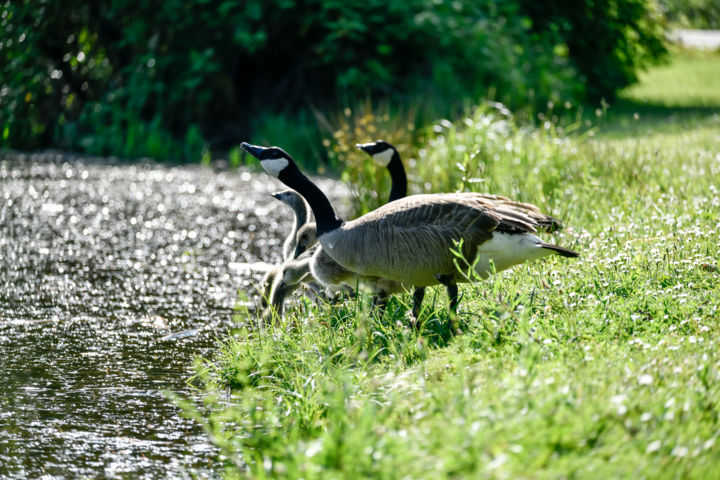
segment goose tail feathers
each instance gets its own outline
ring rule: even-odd
[[[557,245],[542,243],[544,244],[540,244],[541,247],[546,249],[551,250],[560,255],[564,257],[574,258],[579,257],[579,253],[569,249]]]

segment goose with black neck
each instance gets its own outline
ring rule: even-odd
[[[301,172],[290,155],[278,147],[261,147],[243,143],[241,147],[259,160],[266,171],[303,196],[308,202],[316,218],[318,239],[322,247],[333,260],[361,278],[391,282],[399,285],[422,287],[441,283],[449,287],[472,279],[457,270],[452,249],[461,244],[463,257],[474,262],[476,273],[483,278],[496,271],[501,271],[518,264],[555,254],[567,257],[578,257],[577,253],[560,246],[545,243],[535,235],[538,224],[533,218],[518,211],[498,208],[480,194],[438,194],[416,195],[392,202],[350,222],[345,222],[338,218],[330,202],[320,189]],[[451,300],[451,306],[457,306],[457,290],[455,286],[455,299]]]
[[[345,269],[331,258],[319,245],[308,252],[317,243],[317,228],[315,223],[305,222],[300,216],[307,217],[307,212],[301,209],[307,205],[297,192],[290,189],[273,195],[292,207],[295,213],[294,246],[294,259],[287,260],[288,239],[285,243],[286,260],[283,266],[270,273],[265,281],[264,295],[270,300],[271,308],[263,301],[263,307],[268,307],[263,318],[270,319],[273,311],[282,312],[284,302],[287,295],[283,292],[290,292],[299,286],[292,283],[292,279],[296,279],[298,283],[309,273],[326,287],[335,290],[355,287],[358,279],[356,274]],[[404,197],[407,193],[407,181],[404,167],[395,147],[381,140],[357,145],[355,147],[369,154],[377,164],[388,169],[391,179],[391,190],[388,202]],[[373,302],[383,308],[388,295],[402,289],[398,284],[377,280],[373,282],[363,281],[363,286],[369,288],[375,296]],[[299,261],[310,254],[310,261]],[[285,279],[284,284],[278,280]]]
[[[372,143],[355,145],[365,152],[377,163],[384,166],[390,171],[393,182],[389,202],[405,197],[407,193],[407,183],[404,165],[397,149],[391,144],[381,140]],[[479,195],[484,199],[493,204],[495,209],[516,210],[530,217],[537,224],[537,228],[548,231],[553,231],[563,228],[560,221],[541,212],[537,206],[528,203],[518,202],[503,196],[483,193]],[[412,310],[413,324],[417,325],[422,304],[425,294],[425,287],[417,287],[413,293],[413,305]],[[457,286],[448,283],[447,287],[451,310],[457,305]],[[299,235],[300,239],[307,233]]]

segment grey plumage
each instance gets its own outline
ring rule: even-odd
[[[371,291],[380,297],[402,291],[404,287],[438,285],[437,275],[449,275],[452,283],[467,281],[457,270],[454,263],[455,257],[449,252],[462,240],[462,253],[469,262],[474,260],[480,246],[493,238],[493,233],[528,234],[528,240],[537,241],[538,251],[513,259],[499,259],[493,267],[498,272],[519,263],[555,252],[573,257],[574,252],[550,244],[542,243],[534,235],[538,229],[560,228],[560,222],[540,212],[536,206],[511,200],[502,196],[471,193],[420,195],[405,198],[382,207],[325,235],[326,241],[315,251],[310,266],[313,276],[325,286],[349,285],[353,286],[359,281],[368,285]],[[305,248],[317,240],[314,224],[308,223],[298,231],[297,248]],[[487,276],[490,266],[477,272],[482,276]]]
[[[307,223],[309,216],[309,206],[302,196],[292,189],[288,189],[279,192],[271,193],[272,196],[290,207],[293,211],[293,220],[294,218],[293,228],[286,238],[283,245],[283,260],[287,261],[292,258],[295,250],[295,244],[298,230]]]
[[[285,302],[288,296],[291,295],[310,274],[309,264],[312,256],[312,252],[307,252],[298,258],[289,260],[279,267],[268,273],[265,278],[272,279],[272,284],[268,286],[264,283],[264,310],[261,317],[262,324],[266,323],[272,319],[273,315],[282,316]]]
[[[491,245],[491,240],[509,245],[506,240],[522,239],[524,243],[518,244],[510,255],[505,255],[503,251],[487,253],[487,259],[480,258],[483,269],[477,272],[484,277],[490,272],[484,262],[494,261],[496,272],[523,262],[556,252],[553,246],[543,243],[534,235],[540,223],[533,215],[498,204],[483,194],[457,193],[410,196],[386,205],[321,236],[319,241],[330,257],[344,267],[362,277],[379,277],[408,286],[426,286],[439,284],[438,275],[449,275],[453,284],[467,279],[458,272],[454,264],[455,256],[450,252],[462,241],[462,254],[470,262]],[[569,255],[578,255],[568,250]]]
[[[535,234],[538,230],[553,231],[563,227],[560,221],[541,212],[537,206],[512,200],[504,196],[479,193],[445,194],[445,202],[439,202],[437,196],[412,196],[411,207],[404,203],[372,212],[385,217],[375,224],[370,216],[363,217],[375,232],[367,232],[373,242],[364,242],[359,235],[342,251],[350,253],[347,260],[352,268],[345,268],[321,247],[317,248],[309,267],[313,275],[324,286],[333,287],[344,285],[353,286],[362,282],[377,296],[381,297],[402,291],[406,287],[415,286],[419,290],[425,286],[438,284],[437,275],[444,275],[445,280],[454,283],[467,280],[456,270],[453,255],[435,255],[439,251],[449,253],[456,241],[463,240],[463,255],[471,262],[474,258],[478,245],[492,238],[491,231]],[[299,229],[296,242],[298,251],[305,251],[317,242],[316,225],[310,222]],[[429,259],[439,260],[428,264],[424,273],[416,273],[415,282],[382,279],[388,266],[397,272],[396,278],[405,278],[401,274]],[[357,275],[367,259],[379,259],[379,269],[366,271],[371,275]],[[562,255],[565,249],[547,244],[541,244],[549,250],[541,253],[548,254],[553,249]],[[434,222],[431,226],[416,228],[422,219]],[[494,270],[498,272],[515,264],[493,265]],[[416,319],[420,306],[418,302],[412,310]],[[487,276],[490,266],[478,272],[483,277]],[[477,217],[478,209],[486,209],[485,216]],[[416,292],[415,299],[422,299],[424,292]]]
[[[401,283],[388,280],[384,278],[375,276],[361,276],[342,266],[336,261],[319,245],[313,249],[313,255],[310,265],[310,270],[314,278],[318,280],[323,285],[330,288],[342,288],[345,286],[353,288],[359,286],[370,291],[374,297],[381,299],[386,299],[389,295],[402,292],[404,289]]]

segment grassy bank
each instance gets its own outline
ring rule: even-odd
[[[440,290],[428,294],[424,329],[419,334],[405,328],[409,294],[393,299],[383,319],[370,314],[365,299],[352,300],[332,308],[304,304],[278,325],[262,331],[243,330],[223,340],[217,357],[202,363],[197,380],[208,388],[207,404],[195,413],[228,457],[227,478],[707,478],[720,468],[720,334],[717,323],[720,295],[718,261],[720,150],[720,99],[713,95],[661,87],[664,82],[691,85],[697,71],[684,67],[686,57],[652,72],[590,131],[572,127],[563,131],[550,122],[539,128],[525,128],[496,106],[484,106],[462,120],[441,123],[416,151],[407,153],[412,191],[474,190],[498,193],[535,203],[566,222],[567,228],[551,240],[582,252],[579,260],[554,259],[516,268],[484,282],[461,287],[460,336],[449,336],[445,311],[446,299]],[[697,63],[698,71],[719,63],[717,56]],[[648,120],[638,105],[655,108],[657,115]],[[710,75],[715,91],[720,91],[720,75]]]

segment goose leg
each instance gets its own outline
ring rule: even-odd
[[[389,300],[387,296],[373,296],[371,305],[372,309],[377,315],[379,318],[383,317]]]
[[[439,282],[447,288],[449,300],[449,317],[454,331],[459,333],[459,328],[457,322],[457,309],[459,302],[457,283],[453,283],[453,275],[443,275],[439,274],[434,276]]]
[[[449,301],[449,308],[451,312],[456,313],[459,302],[458,291],[458,287],[455,283],[446,285],[448,293]]]
[[[412,321],[413,327],[417,328],[419,325],[419,316],[422,304],[425,294],[425,287],[417,287],[413,294],[413,302],[412,313],[413,319]]]

